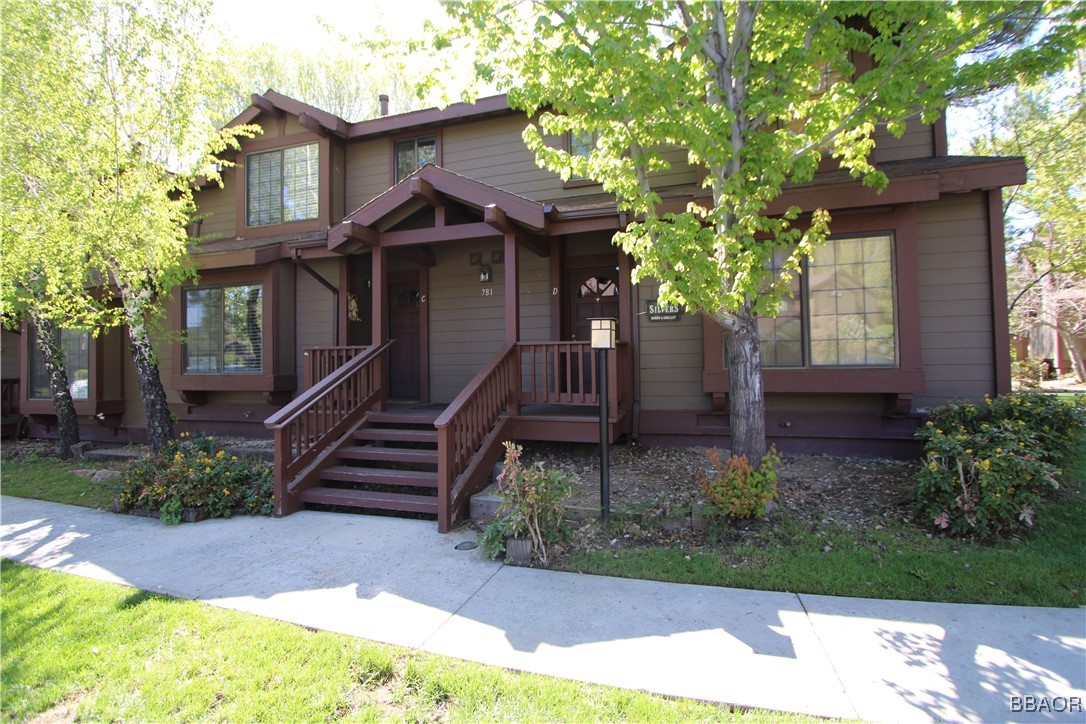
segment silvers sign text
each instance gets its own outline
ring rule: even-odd
[[[670,304],[661,304],[656,300],[649,300],[647,303],[647,313],[649,321],[676,321],[681,318],[684,310],[681,306]]]

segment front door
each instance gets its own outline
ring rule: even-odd
[[[413,279],[394,280],[391,274],[388,285],[389,303],[389,336],[394,342],[389,350],[389,397],[393,399],[410,400],[420,400],[420,296],[417,275]]]

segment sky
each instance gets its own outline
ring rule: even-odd
[[[254,0],[215,0],[212,13],[212,24],[235,37],[254,43],[268,42],[280,46],[318,53],[328,37],[318,19],[330,22],[336,30],[346,35],[362,33],[369,27],[381,24],[397,35],[410,37],[418,33],[426,19],[440,20],[445,17],[438,0],[264,0],[259,3],[260,12],[256,12]],[[968,109],[950,108],[947,118],[950,154],[967,153],[970,137],[976,129],[976,114]]]

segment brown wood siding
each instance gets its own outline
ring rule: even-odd
[[[567,188],[557,175],[537,167],[533,154],[525,147],[521,136],[527,121],[521,116],[508,117],[449,127],[442,131],[442,154],[444,167],[471,178],[535,200],[554,200],[601,193],[601,188],[597,184]],[[664,186],[695,182],[695,173],[687,163],[685,150],[669,149],[664,155],[672,165],[672,170],[651,176],[654,185]],[[559,139],[553,139],[553,143],[560,143]]]
[[[938,202],[921,205],[917,213],[917,220],[921,344],[927,391],[914,400],[914,407],[932,407],[956,398],[980,399],[994,391],[994,354],[992,338],[992,294],[987,251],[989,247],[986,204],[982,193],[946,196]]]
[[[278,366],[277,374],[283,375],[302,374],[302,367],[296,363],[295,354],[298,348],[296,337],[298,326],[294,301],[296,276],[302,276],[293,263],[284,261],[277,264],[275,272],[278,276],[275,291],[277,297],[272,307],[272,318],[263,320],[265,337],[269,334],[269,330],[274,330],[275,353]],[[330,280],[333,285],[338,285],[338,265]],[[333,308],[332,315],[337,314]],[[272,363],[268,360],[265,365]]]
[[[387,138],[348,145],[346,150],[345,191],[345,211],[348,215],[390,187],[390,147]]]
[[[336,346],[335,333],[335,317],[337,313],[333,294],[304,270],[298,270],[295,276],[295,286],[296,344],[294,358],[298,382],[297,393],[304,391],[304,350],[309,347],[328,346]],[[315,259],[308,262],[311,268],[338,289],[340,275],[338,259]]]
[[[638,292],[639,300],[638,316],[640,341],[639,350],[641,408],[647,410],[689,410],[706,411],[711,409],[711,398],[702,389],[702,321],[699,315],[685,313],[680,320],[672,322],[651,322],[645,313],[647,301],[657,297],[658,283],[646,279],[640,283]]]
[[[502,251],[502,241],[439,245],[435,247],[437,264],[429,270],[429,298],[427,302],[429,315],[430,385],[431,401],[443,403],[451,402],[502,345],[504,340],[504,294],[505,264],[492,264],[492,282],[480,284],[478,267],[469,264],[469,254],[481,253],[483,259],[490,260],[493,252]],[[483,297],[483,289],[492,289],[492,295]]]
[[[877,161],[883,162],[914,158],[921,158],[934,157],[936,152],[932,127],[921,123],[919,117],[913,117],[907,121],[905,134],[900,138],[896,138],[882,126],[877,129],[874,136]]]
[[[346,149],[338,143],[333,143],[331,150],[332,163],[331,184],[331,224],[337,223],[346,215],[345,202]]]
[[[209,238],[231,238],[235,236],[236,224],[236,212],[235,187],[236,179],[240,177],[237,169],[226,169],[223,173],[223,187],[213,186],[201,190],[194,195],[200,214],[204,217],[201,223],[200,235]]]
[[[522,247],[520,251],[519,276],[521,341],[549,340],[551,335],[551,305],[552,287],[550,277],[550,257],[541,257]]]

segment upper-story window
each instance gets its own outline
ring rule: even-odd
[[[258,284],[192,288],[184,290],[184,358],[183,369],[185,374],[260,374],[263,367],[263,319],[262,286]]]
[[[70,393],[73,400],[86,400],[89,396],[90,336],[86,331],[60,329],[58,342],[64,358],[64,364],[68,379]],[[37,331],[31,328],[31,337],[29,341],[29,380],[28,399],[37,400],[52,400],[52,394],[49,373],[36,338]]]
[[[567,139],[568,149],[571,156],[587,159],[596,145],[597,137],[595,133],[589,132],[574,132],[572,131],[567,133]],[[573,173],[570,178],[573,180],[585,180],[587,177],[581,174]]]
[[[398,141],[395,145],[395,169],[396,175],[395,182],[398,183],[409,176],[417,170],[428,163],[437,164],[437,144],[435,136],[426,136]]]
[[[319,148],[317,142],[304,145],[250,154],[246,158],[247,172],[247,202],[246,225],[250,227],[264,226],[317,219],[319,211]]]
[[[893,279],[893,237],[888,234],[859,237],[830,239],[806,261],[803,275],[792,277],[792,297],[786,297],[776,318],[759,318],[762,360],[766,367],[889,366],[897,364],[897,353]],[[786,255],[783,251],[772,263],[776,272]]]

